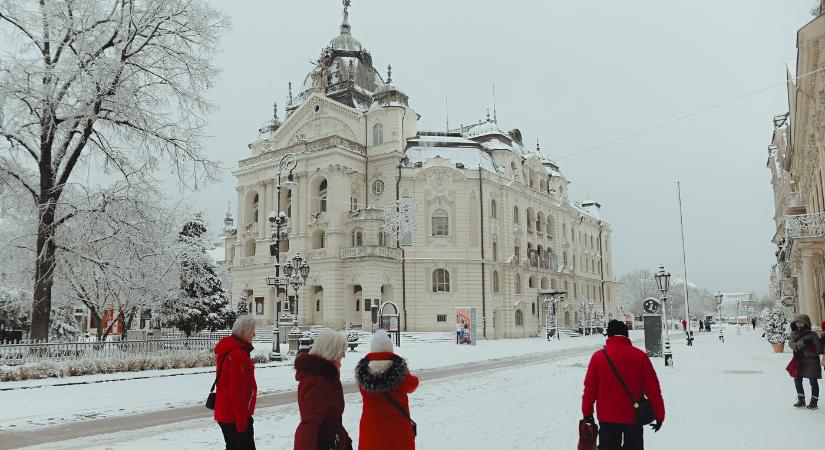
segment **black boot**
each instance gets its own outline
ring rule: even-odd
[[[809,404],[808,403],[807,409],[813,410],[818,409],[818,404],[817,406],[818,398],[816,397],[812,397]]]
[[[805,396],[803,395],[798,395],[798,399],[796,403],[792,406],[797,407],[805,407],[806,405],[805,400]]]

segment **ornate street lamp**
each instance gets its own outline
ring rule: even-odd
[[[654,276],[657,285],[657,289],[660,291],[663,304],[663,311],[665,331],[664,349],[663,353],[665,360],[665,366],[673,366],[671,348],[670,350],[669,330],[669,326],[667,322],[667,292],[669,288],[670,273],[665,271],[663,265],[660,265],[659,271]]]

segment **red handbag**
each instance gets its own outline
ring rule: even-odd
[[[798,359],[794,354],[794,356],[787,366],[786,370],[792,378],[797,378],[799,375],[799,363]]]
[[[597,446],[598,426],[594,423],[583,420],[579,420],[579,440],[577,450],[597,450]]]

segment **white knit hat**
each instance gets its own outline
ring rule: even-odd
[[[372,337],[371,352],[393,352],[393,344],[391,339],[387,331],[383,329],[378,329],[380,330],[375,331]]]

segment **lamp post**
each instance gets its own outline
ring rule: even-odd
[[[285,212],[281,210],[281,189],[284,187],[291,190],[299,185],[290,179],[293,171],[297,165],[296,153],[288,153],[281,158],[277,167],[275,190],[276,210],[269,213],[269,218],[270,226],[275,228],[272,238],[273,242],[270,245],[270,256],[275,256],[275,275],[266,277],[266,285],[275,286],[275,301],[277,304],[280,293],[280,287],[285,286],[285,292],[287,283],[280,275],[280,252],[281,230],[288,222],[288,218]],[[280,331],[278,327],[278,319],[276,311],[273,332],[273,347],[270,355],[270,359],[275,360],[280,360]],[[283,171],[288,171],[289,175],[288,180],[282,184],[281,177]],[[285,311],[281,314],[286,314]]]
[[[546,306],[546,321],[545,325],[546,331],[546,337],[548,341],[552,338],[549,333],[550,325],[549,315],[551,310],[553,312],[553,316],[556,336],[559,341],[560,339],[560,331],[558,321],[559,309],[556,305],[563,300],[566,290],[553,289],[549,291],[542,291],[543,299]]]
[[[719,336],[719,340],[724,343],[724,337],[722,323],[722,312],[721,308],[723,301],[724,294],[718,291],[717,290],[717,294],[714,296],[717,302],[719,325],[720,332]]]
[[[664,270],[663,265],[660,265],[659,271],[654,276],[657,286],[657,287],[661,294],[661,299],[663,303],[663,310],[665,329],[664,349],[663,353],[665,360],[665,366],[673,366],[671,348],[670,350],[669,330],[669,326],[667,322],[667,298],[666,294],[669,288],[670,274]]]
[[[290,333],[297,331],[299,332],[298,325],[299,303],[299,294],[298,289],[304,285],[308,276],[310,269],[309,265],[303,257],[301,257],[299,252],[296,252],[291,261],[284,266],[284,274],[288,284],[292,286],[295,292],[296,302],[295,312],[293,320],[293,328]]]

